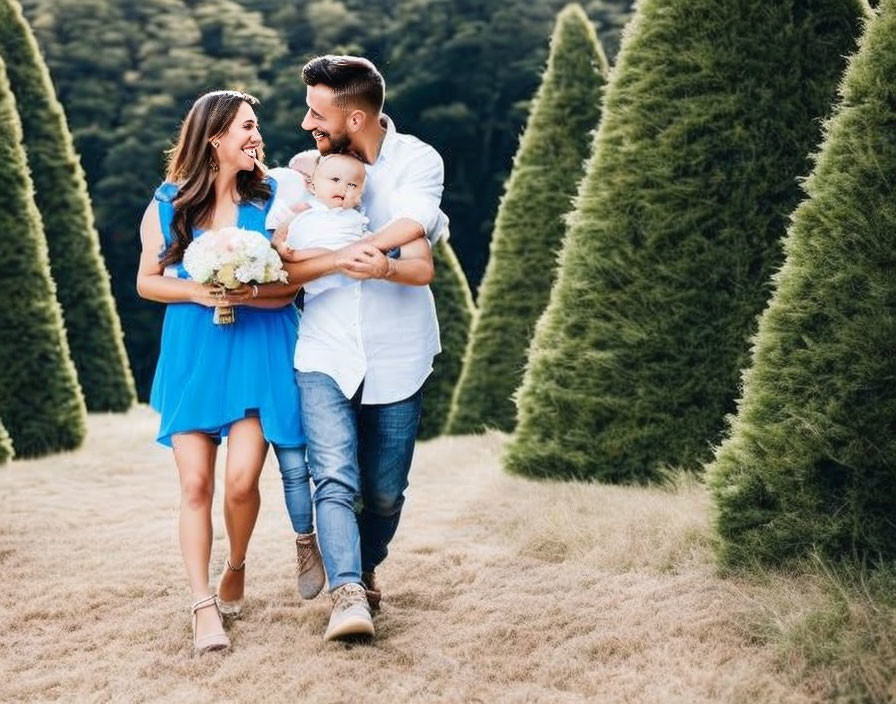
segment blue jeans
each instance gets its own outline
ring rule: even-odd
[[[422,391],[396,403],[377,405],[360,405],[361,390],[351,399],[346,398],[332,378],[320,372],[295,372],[301,399],[302,422],[308,439],[308,463],[315,486],[314,501],[317,514],[318,537],[330,590],[347,583],[360,583],[362,570],[371,571],[384,559],[399,522],[422,404]],[[357,517],[355,507],[360,498],[365,506]]]
[[[372,572],[387,556],[389,544],[397,529],[404,500],[422,408],[422,389],[418,391],[407,399],[388,404],[361,405],[358,419],[358,459],[361,475],[362,507],[358,520],[361,544],[362,572]]]
[[[306,459],[306,447],[283,447],[275,444],[274,448],[282,478],[286,507],[295,533],[311,533],[313,529],[313,518],[311,492],[309,482],[310,476]]]

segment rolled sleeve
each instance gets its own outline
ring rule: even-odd
[[[440,205],[444,182],[444,168],[442,158],[435,150],[427,146],[414,160],[399,184],[389,196],[390,221],[405,218],[411,219],[421,225],[429,242],[434,245],[447,229],[448,218],[440,209]]]

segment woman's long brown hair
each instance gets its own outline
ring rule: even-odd
[[[174,214],[171,226],[174,240],[160,258],[160,264],[164,267],[181,261],[185,250],[192,240],[193,229],[211,218],[215,203],[214,182],[216,171],[211,140],[224,134],[230,126],[243,102],[256,106],[259,101],[251,95],[237,91],[216,91],[207,93],[195,101],[182,124],[177,142],[170,151],[166,180],[179,186],[174,201]],[[271,189],[260,170],[256,168],[251,171],[239,171],[236,178],[237,190],[242,202],[258,201],[265,202],[271,197]],[[264,158],[259,149],[259,161]]]

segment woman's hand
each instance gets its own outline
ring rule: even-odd
[[[258,288],[249,284],[243,284],[234,289],[224,289],[225,304],[230,305],[241,305],[257,297]]]
[[[219,284],[197,284],[191,300],[193,302],[206,307],[215,307],[223,305],[227,305],[226,294],[226,289]]]

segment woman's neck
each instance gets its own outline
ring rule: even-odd
[[[236,172],[226,172],[222,169],[216,176],[214,182],[214,186],[216,205],[236,203],[239,201],[239,194],[237,189]]]

